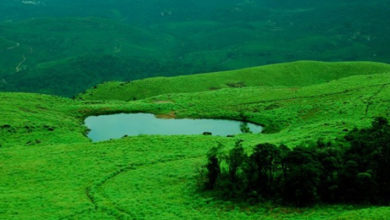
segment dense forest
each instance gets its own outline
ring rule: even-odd
[[[267,200],[280,201],[286,204],[293,204],[299,206],[309,205],[320,202],[325,203],[349,203],[390,205],[390,174],[387,170],[390,166],[390,126],[386,118],[376,118],[370,128],[352,130],[345,136],[345,140],[337,140],[333,142],[325,142],[320,139],[316,143],[309,146],[298,146],[291,150],[284,145],[278,146],[266,143],[255,146],[251,154],[246,154],[240,140],[236,143],[235,147],[226,154],[220,152],[221,146],[212,148],[208,155],[208,162],[201,174],[200,181],[204,189],[214,191],[216,195],[229,199],[234,199],[250,201],[263,201]]]
[[[387,0],[365,1],[333,1],[320,2],[279,0],[279,1],[262,0],[196,1],[179,1],[175,0],[163,1],[150,0],[146,1],[72,1],[56,0],[24,1],[6,0],[0,2],[0,90],[37,92],[69,96],[73,96],[101,82],[113,80],[127,81],[154,76],[166,76],[217,71],[267,64],[299,60],[346,61],[363,60],[388,62],[390,58],[390,49],[388,45],[390,33],[390,27],[387,23],[390,13]]]

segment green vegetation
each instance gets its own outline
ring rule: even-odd
[[[299,87],[322,83],[341,78],[355,75],[368,74],[390,72],[390,65],[381,63],[361,62],[328,63],[311,61],[298,61],[300,62],[277,64],[250,68],[230,71],[204,74],[196,74],[187,76],[169,77],[160,77],[128,82],[110,82],[98,85],[98,88],[93,88],[80,95],[80,98],[88,100],[122,100],[127,101],[145,98],[158,95],[172,93],[195,92],[214,90],[225,88],[236,88],[256,86],[291,87]]]
[[[290,64],[282,64],[274,67],[294,65],[309,65],[302,74],[306,76],[289,84],[279,84],[269,76],[268,80],[274,84],[254,84],[239,88],[225,86],[221,89],[211,90],[207,75],[200,75],[206,80],[198,82],[199,90],[167,94],[163,86],[160,91],[154,90],[155,95],[145,95],[145,99],[126,101],[132,95],[113,88],[114,101],[108,97],[104,100],[75,100],[45,95],[21,93],[0,93],[0,196],[0,219],[120,219],[145,218],[180,219],[184,218],[203,219],[221,218],[240,219],[385,219],[390,215],[390,208],[386,206],[340,205],[319,205],[308,208],[277,206],[269,203],[251,204],[244,202],[234,202],[217,199],[211,194],[197,191],[198,167],[207,163],[206,156],[210,148],[218,145],[233,146],[236,141],[241,140],[244,151],[248,153],[253,146],[263,143],[278,145],[284,144],[290,149],[320,139],[331,141],[343,137],[355,127],[359,129],[370,125],[374,117],[380,116],[390,119],[390,77],[385,64],[365,63],[350,63],[332,76],[333,69],[322,75],[314,63],[301,62]],[[185,136],[137,136],[97,143],[92,143],[85,135],[87,131],[82,120],[89,115],[108,114],[117,112],[147,112],[178,117],[243,119],[266,126],[264,134],[243,134],[232,137],[220,137],[199,135]],[[229,79],[231,72],[209,74],[210,80],[224,74]],[[248,68],[248,75],[257,73]],[[346,64],[336,64],[335,70]],[[299,76],[298,70],[290,77]],[[270,73],[280,78],[276,71]],[[215,81],[215,87],[220,86],[220,82]],[[341,78],[337,73],[346,72]],[[169,79],[176,79],[184,82],[182,77]],[[184,85],[193,85],[191,81]]]
[[[216,0],[212,1],[194,0],[181,1],[177,0],[148,0],[144,1],[102,0],[41,0],[37,1],[1,0],[0,8],[0,91],[35,92],[71,97],[97,84],[109,81],[130,81],[155,76],[168,76],[228,70],[261,65],[300,60],[347,61],[361,60],[365,61],[390,62],[390,29],[388,23],[390,11],[387,0],[375,0],[369,1],[331,0],[324,2],[309,2],[305,0]],[[240,86],[234,80],[232,86]],[[30,2],[40,2],[34,5]]]
[[[12,39],[9,46],[1,49],[7,56],[0,60],[4,61],[0,73],[0,78],[4,80],[0,83],[0,89],[8,91],[38,91],[42,93],[56,94],[68,96],[76,94],[100,82],[115,79],[126,79],[143,78],[151,75],[149,68],[157,66],[157,59],[163,62],[164,51],[174,50],[169,46],[170,37],[161,33],[158,38],[148,31],[109,20],[98,18],[64,18],[60,19],[50,18],[43,18],[0,24],[0,30],[4,39]],[[161,71],[153,71],[153,74],[162,74]]]
[[[326,1],[292,0],[132,0],[0,0],[0,219],[333,219],[388,219],[390,215],[389,196],[388,126],[385,122],[390,118],[390,64],[390,33],[388,0],[330,0]],[[226,137],[208,135],[148,136],[144,135],[94,143],[86,137],[88,130],[82,122],[90,115],[110,114],[119,112],[141,112],[152,113],[164,118],[217,118],[241,120],[243,134]],[[242,163],[249,160],[252,173],[262,174],[242,179]],[[250,132],[248,121],[265,126],[261,135]],[[208,171],[199,182],[199,168],[205,163]],[[212,190],[217,188],[230,200],[220,197]],[[345,136],[348,144],[337,145]],[[382,118],[369,128],[375,117]],[[198,190],[203,185],[210,191]],[[313,203],[312,207],[298,207]],[[272,156],[262,160],[264,154]],[[319,60],[324,62],[296,60]]]
[[[252,153],[247,155],[242,145],[242,140],[238,141],[228,154],[219,153],[220,148],[212,148],[208,155],[208,162],[201,176],[204,189],[215,191],[220,197],[250,201],[259,201],[266,200],[281,201],[286,204],[293,204],[300,207],[320,202],[327,203],[344,203],[377,204],[390,205],[390,174],[387,170],[390,166],[390,126],[386,118],[376,118],[369,129],[354,129],[344,137],[346,141],[338,140],[334,143],[325,143],[320,139],[313,146],[298,146],[291,150],[284,145],[278,146],[266,143],[255,146]]]

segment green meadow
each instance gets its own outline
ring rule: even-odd
[[[331,141],[342,137],[354,127],[363,128],[369,126],[373,118],[379,116],[390,119],[390,64],[367,62],[330,63],[309,61],[301,61],[228,71],[185,76],[152,78],[127,82],[110,82],[101,84],[82,93],[73,99],[44,94],[4,92],[0,94],[0,219],[389,219],[390,208],[386,206],[358,205],[341,204],[337,205],[318,204],[312,207],[300,208],[289,206],[275,205],[270,202],[254,204],[221,200],[199,190],[197,179],[200,167],[206,163],[206,155],[209,149],[223,143],[228,151],[237,140],[243,140],[244,147],[249,152],[254,145],[261,143],[286,144],[290,149],[303,143],[309,144],[320,138]],[[162,117],[242,119],[265,126],[262,134],[241,134],[234,137],[223,137],[198,135],[158,136],[142,135],[94,143],[86,137],[88,131],[83,122],[86,116],[108,114],[120,112],[142,112],[153,113]]]

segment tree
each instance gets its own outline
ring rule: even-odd
[[[235,146],[229,153],[228,158],[227,156],[228,170],[228,174],[230,185],[230,189],[232,193],[237,195],[237,191],[242,191],[245,187],[242,186],[246,184],[245,183],[246,177],[244,173],[245,168],[245,164],[247,160],[247,156],[242,145],[243,140],[240,140],[236,142]]]
[[[240,125],[240,131],[243,133],[252,133],[249,127],[247,122],[242,122]]]
[[[345,161],[348,161],[345,167],[342,177],[342,182],[346,201],[359,202],[376,202],[376,203],[389,201],[390,191],[390,176],[389,172],[390,162],[390,128],[387,119],[380,117],[374,119],[370,128],[360,129],[355,129],[346,135],[345,138],[351,145],[345,154]],[[353,170],[351,170],[351,164],[354,164]]]
[[[318,193],[322,201],[329,202],[334,202],[338,201],[339,197],[339,192],[340,188],[339,183],[339,177],[343,162],[343,146],[332,146],[330,143],[325,145],[317,145],[318,157],[318,161],[320,162],[322,171],[320,177],[321,181],[318,187]]]
[[[273,196],[276,189],[274,184],[276,176],[276,171],[281,168],[280,165],[280,151],[275,145],[266,143],[264,144],[259,144],[254,148],[254,152],[250,155],[249,160],[249,168],[248,172],[250,189],[254,190],[262,196],[268,198]]]
[[[286,156],[287,173],[285,175],[286,177],[282,191],[283,191],[283,197],[284,201],[300,206],[303,206],[312,204],[318,200],[318,188],[320,181],[321,169],[321,165],[316,159],[316,151],[312,148],[297,147]]]
[[[355,128],[345,136],[345,141],[336,138],[336,143],[326,142],[320,139],[310,147],[297,147],[291,150],[285,145],[276,146],[268,143],[259,144],[254,147],[252,153],[248,156],[245,152],[241,141],[236,142],[235,147],[224,157],[218,156],[218,148],[211,149],[208,155],[206,188],[220,191],[227,198],[243,199],[262,198],[282,201],[299,206],[311,205],[316,202],[337,203],[344,202],[381,204],[388,205],[390,201],[390,124],[385,118],[376,118],[373,122],[371,127],[362,129]]]
[[[218,156],[219,150],[220,147],[212,147],[208,153],[208,162],[206,166],[207,172],[207,176],[205,185],[206,189],[210,190],[214,188],[218,178],[220,174],[220,168]]]

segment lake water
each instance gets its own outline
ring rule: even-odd
[[[210,132],[214,135],[222,136],[238,134],[241,134],[240,126],[243,122],[231,120],[211,119],[161,119],[152,114],[141,113],[127,114],[121,113],[123,114],[119,114],[96,116],[91,116],[85,119],[85,124],[90,130],[88,137],[94,142],[120,138],[126,135],[130,136],[145,135],[189,135],[202,134],[205,132]],[[259,133],[262,131],[262,127],[252,123],[248,123],[251,132],[255,133]]]

